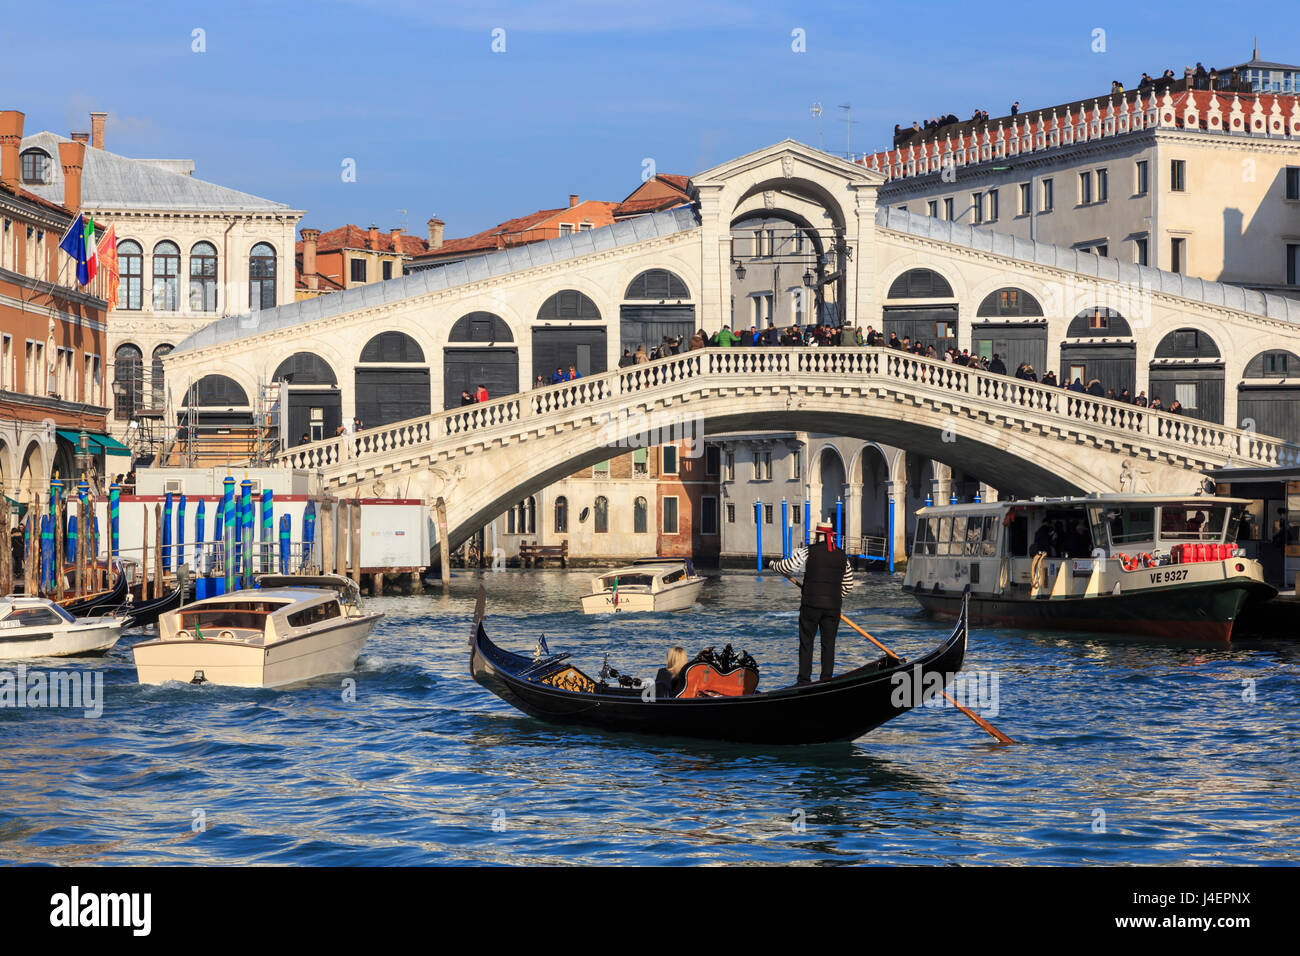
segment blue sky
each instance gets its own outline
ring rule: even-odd
[[[838,104],[851,103],[853,151],[888,146],[893,125],[952,111],[964,119],[978,106],[998,116],[1016,99],[1026,109],[1106,93],[1114,77],[1132,87],[1143,70],[1154,73],[1200,61],[1217,66],[1248,60],[1256,33],[1264,59],[1300,63],[1295,2],[1241,4],[1096,2],[1082,6],[1035,3],[743,3],[724,0],[541,3],[481,2],[459,5],[401,0],[324,0],[312,4],[115,2],[22,4],[1,0],[0,107],[25,111],[28,131],[87,129],[90,109],[109,111],[108,148],[129,156],[193,158],[199,177],[303,208],[305,225],[405,226],[421,236],[431,214],[446,220],[448,237],[466,235],[534,209],[565,205],[569,193],[617,201],[638,185],[646,157],[661,171],[689,174],[788,136],[816,145],[819,131],[808,107],[820,100],[825,147],[842,153],[848,129]],[[342,182],[343,160],[356,160],[356,182]],[[1093,52],[1093,30],[1105,30],[1105,53]],[[804,30],[806,53],[792,50],[794,30]],[[194,30],[202,30],[207,52],[192,52]],[[491,50],[496,28],[504,30],[505,52]]]

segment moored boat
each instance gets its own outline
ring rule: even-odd
[[[122,628],[121,620],[112,616],[77,618],[54,601],[34,596],[0,596],[0,660],[23,660],[36,658],[96,655],[107,653],[119,640]]]
[[[939,647],[914,662],[884,658],[824,681],[756,692],[753,678],[735,681],[746,692],[734,695],[659,698],[636,680],[610,685],[602,678],[594,681],[569,662],[568,653],[531,657],[501,649],[489,639],[484,626],[484,597],[481,590],[471,635],[470,671],[474,680],[517,709],[542,721],[607,730],[763,744],[810,744],[854,740],[938,693],[938,686],[947,687],[962,666],[967,644],[967,617],[961,612],[952,633]],[[906,684],[916,692],[900,692]]]
[[[187,605],[159,617],[160,637],[132,647],[139,683],[154,684],[175,681],[249,687],[273,687],[352,670],[366,640],[382,613],[362,611],[358,604],[345,601],[335,590],[299,587],[234,591]]]
[[[676,611],[695,604],[704,585],[704,578],[697,574],[690,561],[669,559],[645,559],[628,566],[592,578],[592,593],[582,597],[581,603],[584,614]]]
[[[1264,581],[1262,567],[1236,547],[1237,526],[1247,501],[1222,497],[1134,495],[1095,495],[1084,497],[934,506],[919,509],[914,543],[903,585],[932,615],[956,617],[967,585],[971,588],[969,617],[973,624],[1146,635],[1194,641],[1228,642],[1237,616],[1247,602],[1268,601],[1278,592]]]

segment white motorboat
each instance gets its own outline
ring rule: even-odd
[[[143,684],[158,684],[173,681],[247,687],[274,687],[353,670],[362,647],[382,613],[361,611],[354,588],[285,587],[236,591],[195,602],[159,617],[160,638],[133,645],[138,681]]]
[[[668,559],[646,559],[631,566],[615,570],[594,578],[592,582],[592,593],[581,598],[583,613],[592,614],[631,612],[662,612],[679,610],[694,605],[706,580],[697,574],[689,561]]]
[[[21,660],[39,658],[105,654],[116,644],[121,634],[122,620],[112,616],[76,618],[53,601],[34,596],[0,596],[0,660]]]

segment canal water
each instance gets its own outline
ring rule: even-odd
[[[762,663],[761,690],[795,677],[796,591],[777,577],[730,572],[711,578],[697,607],[676,615],[588,618],[575,611],[591,572],[509,571],[457,576],[449,594],[372,600],[387,615],[368,644],[352,686],[335,677],[280,691],[136,685],[127,637],[107,658],[43,663],[51,669],[101,671],[104,679],[104,713],[95,719],[67,710],[0,709],[0,858],[4,863],[369,865],[583,863],[672,864],[1230,864],[1295,862],[1300,853],[1300,645],[1275,641],[1220,649],[1030,632],[972,630],[967,668],[984,676],[983,696],[967,698],[1019,745],[1000,747],[954,709],[914,710],[850,745],[759,748],[555,728],[523,716],[470,680],[466,640],[477,587],[486,584],[491,637],[508,648],[531,652],[539,632],[594,676],[605,654],[618,670],[652,677],[668,646],[736,645]],[[915,658],[944,638],[947,629],[923,618],[892,576],[875,575],[860,583],[844,610],[905,657]],[[842,627],[838,658],[843,669],[876,657],[863,639]]]

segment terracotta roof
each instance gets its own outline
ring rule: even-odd
[[[31,202],[67,217],[70,222],[74,213],[61,204],[46,199],[20,186],[10,186],[0,182],[0,189],[16,198]]]
[[[317,242],[317,254],[346,249],[370,251],[369,230],[351,224],[322,233]],[[427,252],[427,241],[415,236],[403,234],[399,238],[397,254],[413,256]],[[394,252],[392,238],[390,232],[380,231],[378,235],[377,249],[373,251],[386,252]],[[296,245],[297,252],[301,253],[302,243],[300,239]]]
[[[645,181],[615,207],[613,213],[616,218],[625,218],[668,209],[691,201],[688,191],[689,176],[674,174],[657,174],[653,179]],[[656,186],[660,187],[660,194],[636,198],[639,193],[651,191]]]
[[[547,236],[528,236],[529,232],[550,218],[564,211],[560,208],[541,210],[526,216],[506,221],[472,236],[446,241],[436,249],[427,251],[424,255],[440,257],[451,254],[502,249],[523,243],[551,237]]]

